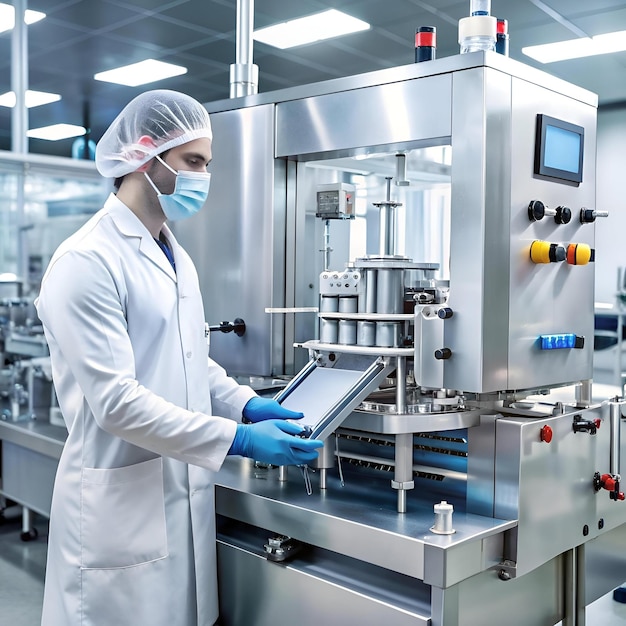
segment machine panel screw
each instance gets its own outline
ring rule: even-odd
[[[585,524],[583,527],[583,536],[588,536],[589,532],[589,526]]]
[[[598,522],[598,529],[602,530],[604,526],[604,520],[602,517]]]

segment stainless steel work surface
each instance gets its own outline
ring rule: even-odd
[[[487,567],[484,561],[489,550],[481,550],[482,543],[516,526],[516,520],[506,521],[469,514],[457,509],[453,516],[453,525],[456,531],[453,535],[435,535],[428,530],[434,523],[433,505],[439,501],[409,500],[407,514],[396,513],[396,493],[381,481],[375,481],[363,476],[347,476],[345,488],[334,475],[328,475],[328,489],[320,492],[316,473],[312,475],[313,493],[308,496],[299,468],[289,468],[287,482],[279,482],[279,469],[257,469],[250,459],[228,458],[216,478],[216,508],[218,514],[278,533],[423,580],[425,554],[438,554],[443,561],[452,553],[466,550],[470,544],[477,546],[477,551],[470,556],[478,561],[470,564],[468,571],[481,571]]]
[[[0,440],[4,440],[53,458],[59,459],[67,436],[67,432],[65,428],[52,425],[48,422],[44,422],[35,420],[25,420],[16,422],[0,421]]]

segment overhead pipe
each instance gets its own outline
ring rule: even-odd
[[[253,39],[254,17],[254,0],[237,0],[236,45],[236,63],[230,65],[230,98],[256,94],[258,90],[258,66],[253,64]]]
[[[11,85],[16,101],[12,111],[11,123],[12,151],[24,154],[28,152],[28,139],[27,135],[28,125],[28,113],[25,100],[25,96],[28,85],[28,54],[27,31],[25,20],[26,0],[13,0],[15,20],[11,41]]]

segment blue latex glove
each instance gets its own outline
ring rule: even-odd
[[[278,419],[283,420],[287,419],[294,420],[301,419],[305,414],[292,411],[283,407],[274,399],[258,397],[253,397],[245,405],[242,413],[244,418],[253,423],[271,419]]]
[[[283,420],[267,420],[258,423],[248,424],[237,424],[236,434],[228,454],[233,455],[239,455],[277,466],[290,465],[303,465],[314,461],[318,455],[316,449],[323,446],[323,442],[315,439],[306,439],[295,436],[303,431],[302,426]]]

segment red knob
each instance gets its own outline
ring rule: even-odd
[[[596,426],[596,429],[599,430],[602,423],[602,421],[600,418],[596,418],[593,420]]]
[[[621,501],[624,501],[626,498],[625,494],[623,492],[619,492],[617,495],[617,499]]]
[[[603,488],[609,491],[613,491],[616,485],[616,481],[612,475],[608,474],[602,474],[601,479]]]
[[[553,431],[551,427],[547,425],[545,425],[541,428],[540,435],[540,440],[544,442],[549,443],[552,441],[553,435]]]

